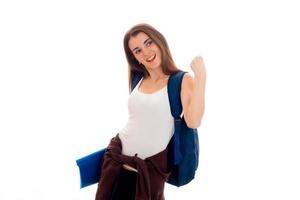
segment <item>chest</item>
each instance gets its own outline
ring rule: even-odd
[[[139,92],[147,94],[151,94],[159,91],[166,87],[168,83],[168,79],[167,78],[163,79],[160,80],[154,83],[155,82],[151,82],[147,80],[144,80],[142,77],[142,81],[141,79],[140,83],[137,88]]]

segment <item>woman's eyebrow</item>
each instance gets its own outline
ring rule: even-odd
[[[150,41],[150,38],[147,38],[144,42],[145,45],[149,39]],[[131,51],[135,51],[138,47],[136,47]]]

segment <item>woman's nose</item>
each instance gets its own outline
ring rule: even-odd
[[[149,52],[150,54],[149,49],[145,48],[144,48],[142,52],[143,52],[143,56],[147,57],[148,55],[149,57]]]

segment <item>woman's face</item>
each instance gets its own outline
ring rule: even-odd
[[[156,67],[161,67],[161,52],[159,48],[149,36],[143,32],[139,32],[136,36],[130,38],[128,44],[131,51],[135,57],[138,62],[143,64],[146,68],[151,69],[158,68]]]

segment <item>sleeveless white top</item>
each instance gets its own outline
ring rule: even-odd
[[[136,86],[129,96],[128,100],[128,104],[129,118],[127,123],[125,127],[119,131],[119,136],[122,143],[122,155],[134,156],[137,153],[138,158],[144,159],[165,150],[174,132],[174,120],[170,108],[167,89],[167,85],[161,89],[151,94],[145,93],[139,91],[139,87],[143,79],[143,77]]]

